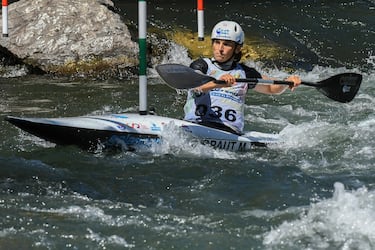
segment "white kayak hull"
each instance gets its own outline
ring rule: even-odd
[[[55,118],[26,118],[7,116],[6,120],[23,130],[41,138],[59,145],[75,145],[85,149],[94,149],[100,144],[106,147],[121,146],[131,150],[141,146],[146,147],[155,143],[162,143],[163,139],[163,134],[168,133],[171,125],[175,128],[181,129],[195,139],[197,139],[202,143],[215,148],[232,151],[248,151],[255,146],[265,146],[278,141],[277,135],[257,132],[248,132],[240,136],[224,131],[177,119],[153,115],[128,114],[115,114],[92,116],[86,116]]]

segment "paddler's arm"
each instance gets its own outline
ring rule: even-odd
[[[292,91],[301,84],[301,79],[297,76],[293,75],[283,80],[288,81],[295,83],[293,85],[293,86],[284,85],[274,84],[257,84],[254,88],[254,90],[260,93],[269,94],[275,94],[277,95],[282,93],[288,88],[290,88]],[[272,79],[266,76],[262,76],[263,79],[271,80],[275,80],[276,79]]]
[[[204,84],[194,89],[194,91],[199,92],[208,92],[213,89],[218,88],[231,87],[234,83],[235,85],[235,77],[229,74],[225,74],[220,77],[219,80],[222,80],[226,82],[226,84],[220,83],[219,84],[212,81]]]
[[[294,83],[294,85],[293,86],[274,84],[257,84],[254,88],[254,90],[260,93],[269,94],[280,94],[284,92],[289,87],[292,91],[301,84],[301,80],[298,76],[292,75],[285,79],[285,81],[289,81]],[[197,92],[207,92],[213,89],[217,88],[230,87],[234,84],[235,84],[235,77],[229,74],[224,74],[226,75],[221,76],[219,80],[223,80],[227,83],[226,84],[222,84],[222,83],[219,84],[212,81],[204,84],[194,89]],[[274,80],[266,76],[262,76],[263,79]]]

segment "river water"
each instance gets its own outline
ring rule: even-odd
[[[267,148],[259,148],[247,153],[236,153],[217,150],[201,145],[192,145],[176,131],[169,132],[159,150],[147,152],[90,153],[74,147],[59,147],[23,132],[2,120],[7,115],[34,117],[51,117],[128,112],[138,112],[138,79],[111,80],[75,80],[45,76],[30,76],[0,79],[0,213],[0,249],[260,249],[375,249],[375,171],[374,167],[375,141],[375,105],[374,1],[360,1],[340,3],[325,1],[282,1],[278,3],[267,1],[213,1],[206,4],[207,28],[223,18],[238,20],[248,30],[284,46],[291,51],[297,50],[295,73],[307,81],[317,81],[342,72],[355,72],[363,74],[363,82],[358,94],[352,102],[344,104],[332,101],[311,87],[302,87],[279,96],[268,96],[249,92],[246,109],[246,129],[280,134],[283,143]],[[173,25],[194,29],[196,22],[194,6],[173,1],[149,2],[149,24],[169,28]],[[149,69],[148,103],[162,116],[181,118],[186,94],[166,87],[153,69]],[[183,47],[173,46],[165,61],[187,64],[191,60]],[[253,66],[263,73],[277,77],[285,77],[287,73],[278,65],[271,67],[249,61],[248,65]],[[125,19],[135,22],[137,4],[114,1]]]

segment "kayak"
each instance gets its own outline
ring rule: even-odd
[[[237,135],[232,133],[190,122],[182,120],[154,115],[144,115],[123,113],[125,114],[112,114],[104,115],[52,118],[28,118],[9,116],[4,119],[24,131],[50,142],[60,145],[74,145],[86,150],[96,150],[98,146],[106,148],[119,148],[131,151],[163,143],[163,137],[169,133],[175,133],[181,131],[192,139],[209,146],[218,149],[243,152],[251,150],[254,146],[259,147],[264,147],[270,144],[278,142],[278,135],[274,134],[250,131],[242,135]]]

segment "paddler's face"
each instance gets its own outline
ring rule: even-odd
[[[225,62],[232,58],[233,54],[235,53],[239,53],[241,49],[241,46],[232,41],[215,39],[212,42],[213,56],[216,61],[221,62]]]

